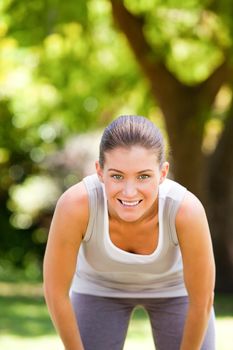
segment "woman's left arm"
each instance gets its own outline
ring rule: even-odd
[[[184,279],[189,298],[189,306],[185,324],[183,336],[180,350],[200,350],[205,334],[207,328],[214,297],[215,273],[215,266],[211,239],[207,220],[204,208],[198,199],[188,191],[178,211],[176,219],[176,228],[183,261],[184,273]]]

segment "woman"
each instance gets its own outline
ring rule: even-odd
[[[149,314],[156,350],[215,350],[214,331],[213,297],[215,270],[211,240],[205,212],[199,200],[182,186],[174,181],[166,179],[169,166],[164,159],[164,148],[161,134],[154,124],[144,117],[132,116],[121,116],[110,124],[105,130],[101,139],[99,159],[96,163],[96,174],[87,177],[66,191],[58,201],[52,222],[44,262],[44,284],[46,301],[55,326],[59,333],[66,350],[119,350],[123,348],[131,312],[138,305],[142,305]]]

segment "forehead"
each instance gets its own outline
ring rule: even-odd
[[[155,150],[148,149],[141,146],[132,146],[127,148],[119,147],[115,148],[112,150],[105,152],[105,162],[104,166],[108,168],[114,168],[120,170],[120,167],[127,169],[133,169],[131,168],[140,169],[146,169],[157,166],[158,164],[157,160],[157,156]]]

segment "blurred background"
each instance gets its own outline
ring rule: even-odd
[[[99,139],[104,127],[120,114],[137,114],[146,116],[160,127],[165,137],[171,169],[170,177],[180,182],[199,197],[205,205],[211,230],[217,269],[216,290],[222,317],[233,319],[233,157],[233,104],[232,99],[233,77],[233,5],[231,0],[85,0],[35,0],[31,1],[15,0],[0,0],[0,295],[2,302],[3,327],[0,333],[23,336],[29,333],[29,325],[19,330],[9,315],[9,310],[17,317],[17,308],[22,316],[26,301],[37,310],[41,324],[48,325],[33,336],[53,333],[41,293],[42,263],[50,222],[57,199],[64,190],[94,171],[94,162],[98,155]],[[5,350],[10,349],[9,341],[3,345]],[[31,313],[29,309],[25,315],[25,323]],[[23,327],[19,318],[17,325]]]

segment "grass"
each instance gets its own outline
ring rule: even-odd
[[[42,293],[41,285],[37,284],[9,283],[0,283],[0,349],[7,350],[28,350],[33,348],[33,350],[63,350],[63,346],[55,332],[49,317]],[[230,344],[233,344],[233,299],[232,295],[216,295],[215,307],[217,318],[217,350],[230,350]],[[149,350],[154,349],[149,322],[143,309],[137,309],[134,314],[130,326],[124,348],[124,350],[138,350],[143,348]]]

